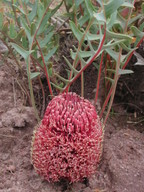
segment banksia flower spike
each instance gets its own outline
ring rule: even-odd
[[[40,126],[35,130],[32,145],[32,162],[38,174],[39,174],[49,181],[55,182],[61,179],[67,179],[70,183],[75,182],[87,177],[96,172],[96,170],[101,154],[102,148],[103,132],[102,125],[93,105],[87,100],[80,97],[74,93],[64,93],[53,98],[50,102],[47,108],[43,119]]]

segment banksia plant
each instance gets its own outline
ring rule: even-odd
[[[96,172],[96,170],[101,154],[102,150],[103,130],[102,125],[94,107],[89,101],[81,97],[74,93],[64,93],[53,98],[50,102],[47,108],[43,119],[40,126],[35,130],[32,145],[32,151],[31,155],[33,164],[38,174],[39,174],[49,181],[56,182],[62,179],[67,179],[70,183],[75,182],[87,177]]]

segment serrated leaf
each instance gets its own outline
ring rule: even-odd
[[[119,24],[123,30],[123,32],[125,28],[126,20],[121,16],[119,12],[117,12],[117,20]]]
[[[107,29],[109,29],[110,30],[113,26],[115,23],[119,23],[119,21],[117,19],[117,11],[115,11],[115,12],[111,14],[110,18],[107,22]]]
[[[95,9],[91,1],[89,0],[85,0],[86,7],[91,18],[92,16],[93,18],[93,12],[95,12]]]
[[[94,13],[93,15],[100,24],[102,22],[103,23],[107,22],[106,21],[103,10],[99,13]]]
[[[89,17],[90,16],[86,13],[84,13],[84,16],[80,17],[78,21],[78,22],[81,28],[87,21],[88,23]]]
[[[93,55],[93,52],[91,51],[79,51],[79,55],[80,54],[82,58],[87,58]],[[72,51],[71,49],[71,56],[74,61],[75,58],[77,53]]]
[[[108,2],[109,3],[104,4],[106,19],[107,18],[121,6],[125,1],[126,0],[117,0],[119,1],[115,0],[112,0]]]
[[[49,33],[44,39],[40,41],[40,47],[43,48],[51,39],[54,33],[52,30],[50,33],[49,31]]]
[[[35,1],[32,7],[32,11],[29,13],[28,17],[30,21],[34,21],[32,20],[36,17],[38,4],[38,0],[35,0]]]
[[[78,40],[80,42],[84,34],[84,33],[81,32],[77,27],[74,22],[70,21],[70,27],[73,32],[73,33]],[[89,41],[99,40],[100,39],[100,35],[99,34],[97,35],[87,32],[87,34],[85,34],[85,36],[84,40],[91,40]]]
[[[131,52],[137,49],[137,47],[132,49],[133,48],[131,48],[127,46],[123,43],[120,43],[120,45],[123,49],[124,50],[128,52]]]
[[[59,75],[60,74],[55,73],[56,78],[57,77],[66,84],[70,82],[70,80],[66,79]]]
[[[131,42],[132,41],[132,37],[129,35],[119,33],[115,33],[108,30],[106,30],[107,34],[108,37],[118,39],[123,39],[127,40]]]
[[[101,36],[100,34],[95,35],[97,34],[92,34],[88,32],[85,36],[85,40],[88,40],[93,41],[98,40],[102,37]]]
[[[51,86],[52,85],[58,90],[63,91],[63,88],[58,85],[56,85],[56,84],[51,82]]]
[[[103,50],[109,48],[111,48],[117,45],[119,45],[126,40],[122,39],[118,41],[113,41],[115,42],[111,41],[113,42],[108,42],[107,44],[103,45],[103,49],[102,47]]]
[[[132,25],[131,29],[135,36],[138,37],[143,38],[144,36],[144,32],[140,31],[137,27],[133,26]]]
[[[65,60],[67,64],[72,71],[73,72],[76,74],[78,74],[78,72],[71,64],[67,58],[63,56],[63,57]]]
[[[72,21],[70,21],[70,27],[73,33],[78,40],[80,42],[82,38],[83,34],[76,26],[74,22]]]
[[[22,27],[25,31],[25,32],[30,44],[32,43],[32,40],[31,31],[28,25],[27,25],[25,20],[21,17],[21,23]]]
[[[53,55],[54,55],[58,47],[57,45],[56,47],[55,47],[49,51],[49,52],[44,58],[46,63]]]
[[[39,76],[40,74],[40,72],[34,72],[30,74],[30,79],[33,79]]]
[[[118,74],[121,75],[129,74],[134,73],[132,70],[125,69],[123,70],[124,69],[119,69]]]
[[[128,23],[128,26],[132,24],[132,23],[136,21],[142,17],[142,14],[138,14],[140,15],[137,15],[131,18]]]
[[[26,61],[28,57],[32,52],[27,51],[21,47],[14,43],[11,43],[12,47],[13,47]]]
[[[107,49],[105,49],[108,54],[116,61],[118,61],[119,57],[119,52],[117,52],[109,48]],[[126,59],[127,54],[125,55],[121,55],[121,59],[120,60],[121,62],[124,61],[125,57]]]
[[[51,17],[51,13],[49,10],[46,15],[43,19],[42,22],[38,24],[39,28],[38,33],[37,31],[37,35],[41,35],[39,34],[43,33],[45,28],[48,23],[47,24],[48,21]],[[39,27],[39,25],[40,25],[40,26]]]

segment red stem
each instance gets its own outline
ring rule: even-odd
[[[84,16],[83,7],[82,9],[81,3],[79,7],[80,9],[81,15]]]
[[[98,74],[97,87],[96,93],[95,100],[94,104],[96,104],[98,96],[99,89],[100,83],[101,72],[103,60],[104,55],[104,51],[101,56],[101,58],[99,70]]]
[[[44,58],[41,48],[38,41],[36,39],[36,42],[40,51],[41,56],[44,66],[44,68],[45,72],[48,85],[51,96],[53,97],[53,94],[50,82],[50,80],[47,69]]]

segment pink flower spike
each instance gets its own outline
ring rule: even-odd
[[[64,93],[53,98],[50,102],[47,108],[43,119],[40,126],[34,131],[34,135],[32,143],[31,156],[33,165],[37,172],[39,174],[47,180],[51,182],[56,182],[62,179],[67,179],[70,183],[78,181],[95,173],[99,162],[102,151],[103,131],[102,124],[96,112],[95,108],[89,101],[82,98],[76,94],[71,92],[69,93]]]

